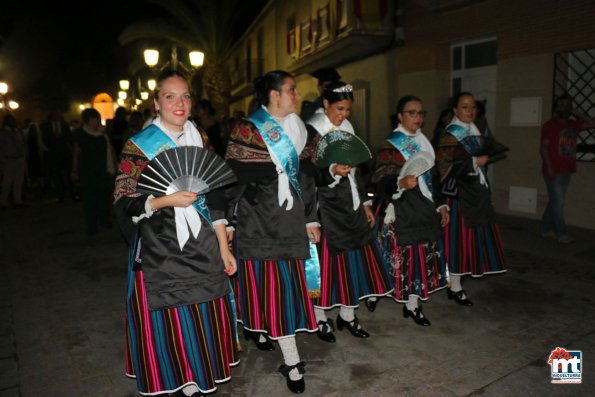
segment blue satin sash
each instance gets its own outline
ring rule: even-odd
[[[152,124],[130,139],[145,155],[150,160],[166,150],[177,147],[177,145],[167,134],[154,124]],[[212,226],[212,223],[209,211],[206,202],[206,198],[204,194],[200,194],[197,198],[193,204],[192,204],[196,211]]]
[[[455,137],[461,144],[468,153],[471,154],[475,153],[478,147],[473,147],[471,144],[472,141],[465,139],[471,136],[474,136],[469,129],[467,129],[460,125],[456,124],[451,124],[447,126],[446,131]]]
[[[262,108],[260,108],[254,112],[248,118],[256,127],[259,131],[268,148],[275,154],[295,191],[296,191],[301,200],[302,194],[298,181],[299,165],[299,158],[292,141],[285,133],[283,129],[269,113]]]
[[[385,139],[394,146],[404,157],[406,161],[414,154],[422,151],[421,147],[415,142],[415,140],[400,131],[394,131]],[[430,191],[432,191],[432,178],[430,170],[429,170],[420,175],[424,180]]]

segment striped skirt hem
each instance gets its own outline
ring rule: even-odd
[[[375,240],[358,249],[340,253],[334,255],[329,252],[326,235],[323,235],[320,252],[321,278],[321,296],[313,299],[313,303],[317,308],[328,309],[339,306],[355,308],[359,306],[359,301],[371,297],[380,297],[390,295],[393,289],[392,284],[381,254]]]
[[[237,308],[238,321],[248,330],[267,333],[270,339],[279,339],[293,335],[297,332],[312,332],[317,329],[313,307],[306,282],[304,266],[301,260],[294,259],[288,260],[263,260],[241,259],[238,264],[238,271],[233,280],[233,284]]]
[[[449,198],[447,202],[451,210],[451,222],[444,230],[444,247],[450,273],[456,275],[470,275],[474,277],[480,277],[486,274],[504,273],[507,269],[507,263],[501,236],[498,224],[494,223],[471,228],[466,226],[464,217],[459,208],[458,200]]]
[[[216,390],[216,384],[228,381],[231,376],[230,367],[236,365],[239,361],[237,354],[237,338],[231,301],[228,295],[207,302],[152,311],[148,310],[142,271],[129,271],[129,292],[127,303],[126,340],[127,344],[126,371],[127,376],[136,378],[138,391],[142,395],[156,395],[172,393],[194,383],[201,393],[207,393]]]

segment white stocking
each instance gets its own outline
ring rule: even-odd
[[[284,358],[285,365],[291,366],[298,364],[300,360],[295,338],[294,336],[277,339]],[[302,378],[304,374],[300,374],[297,368],[293,368],[289,373],[289,379],[294,380],[298,380]]]
[[[322,322],[326,322],[327,321],[327,317],[325,313],[325,310],[318,308],[314,307],[314,311],[317,324],[318,323],[322,321]]]
[[[355,316],[354,312],[354,308],[350,308],[342,306],[340,308],[340,317],[344,320],[351,323],[354,320]]]
[[[406,304],[407,308],[411,311],[413,312],[419,305],[419,300],[418,296],[413,295],[409,295],[408,301]]]
[[[457,292],[461,290],[462,290],[461,279],[461,275],[456,275],[450,274],[450,284],[451,284],[450,288],[453,292]]]

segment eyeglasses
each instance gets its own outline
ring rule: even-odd
[[[402,113],[406,113],[410,115],[408,116],[415,117],[425,117],[427,113],[427,111],[423,110],[422,111],[412,110],[403,110]]]

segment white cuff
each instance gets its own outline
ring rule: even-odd
[[[155,198],[153,195],[149,195],[146,200],[145,202],[144,209],[146,211],[139,216],[133,216],[132,219],[133,223],[136,224],[142,219],[151,217],[156,210],[154,211],[150,204],[150,201]]]
[[[311,227],[321,227],[321,224],[320,223],[316,221],[317,222],[310,222],[306,224],[306,228]]]
[[[444,205],[439,205],[441,206],[437,207],[436,211],[439,212],[440,212],[441,208],[446,207],[447,211],[450,212],[450,207],[446,204],[442,204]]]
[[[372,200],[368,200],[364,202],[363,205],[366,206],[371,207],[373,206],[373,202]]]
[[[226,228],[226,232],[233,232],[235,231],[235,227],[231,226],[227,226]]]
[[[219,224],[223,224],[227,226],[228,224],[228,223],[227,219],[223,218],[219,219],[218,219],[212,222],[213,227],[214,226]]]

